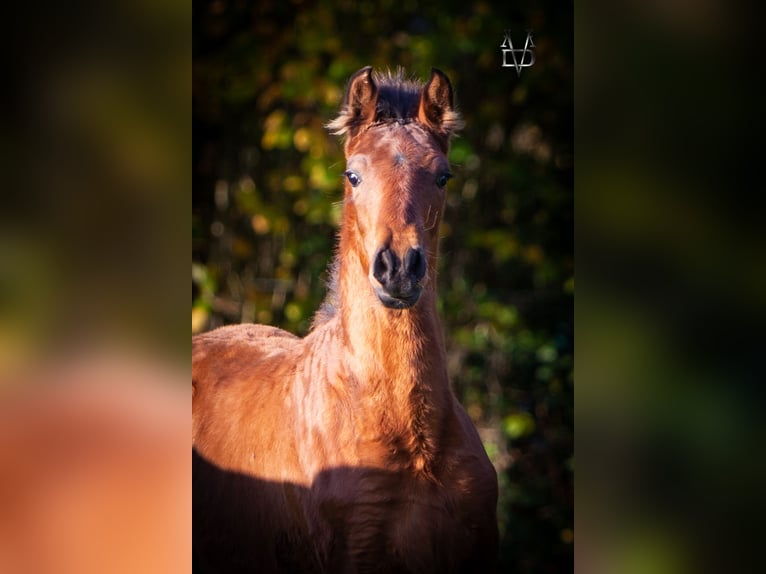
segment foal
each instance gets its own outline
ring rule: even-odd
[[[439,230],[449,172],[447,157],[450,139],[459,124],[449,79],[436,68],[425,85],[389,75],[373,74],[369,66],[351,76],[340,115],[328,127],[345,138],[346,178],[342,224],[329,295],[316,317],[312,331],[302,339],[273,327],[250,325],[224,327],[193,338],[194,551],[196,568],[218,572],[406,572],[410,573],[485,572],[497,551],[497,478],[473,424],[452,393],[447,375],[444,340],[436,310],[436,276]]]

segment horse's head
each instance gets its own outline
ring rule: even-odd
[[[373,75],[369,66],[354,74],[349,82],[341,115],[329,125],[336,133],[345,135],[346,176],[343,234],[352,234],[346,245],[356,250],[360,261],[367,267],[369,280],[376,295],[385,307],[403,309],[416,304],[428,279],[434,275],[441,217],[445,198],[445,185],[451,176],[447,156],[450,138],[461,122],[453,107],[453,95],[449,79],[435,68],[425,86],[398,77]]]

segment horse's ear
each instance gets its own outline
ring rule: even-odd
[[[353,138],[361,127],[374,121],[377,103],[378,89],[372,78],[372,66],[367,66],[354,73],[348,83],[340,115],[326,126],[336,135],[348,134]]]
[[[418,112],[418,121],[426,125],[445,139],[445,145],[449,143],[449,139],[462,125],[459,115],[454,108],[452,86],[447,76],[440,70],[432,67],[431,75],[422,92]]]

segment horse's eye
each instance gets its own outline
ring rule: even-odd
[[[452,176],[452,174],[450,173],[445,173],[438,176],[436,182],[439,188],[443,188]]]
[[[345,175],[352,187],[356,187],[362,182],[361,176],[357,173],[351,170],[346,170],[343,175]]]

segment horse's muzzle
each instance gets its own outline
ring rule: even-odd
[[[421,248],[409,248],[402,259],[389,247],[379,249],[375,256],[372,270],[373,284],[376,294],[385,307],[397,309],[403,309],[411,307],[417,303],[422,292],[422,287],[420,283],[425,276],[427,268],[426,258]]]

